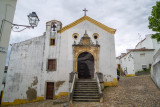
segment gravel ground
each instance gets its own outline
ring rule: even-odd
[[[53,106],[53,102],[54,101],[50,100],[39,102],[32,103],[28,104],[24,104],[15,106],[9,106],[12,107],[64,107],[62,106],[67,105],[67,107],[107,107],[160,107],[160,92],[153,82],[150,77],[150,75],[145,75],[145,76],[127,77],[121,77],[118,87],[109,87],[105,88],[103,92],[104,96],[104,101],[103,103],[93,102],[94,103],[88,102],[74,102],[73,105],[69,105],[66,104],[67,103],[58,104],[54,104]],[[57,101],[65,101],[69,98],[65,97],[63,97],[56,100]]]

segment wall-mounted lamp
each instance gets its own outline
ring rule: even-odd
[[[2,20],[2,24],[3,22],[7,22],[11,24],[12,24],[12,25],[11,29],[15,32],[20,32],[28,28],[31,29],[29,28],[33,28],[33,30],[35,26],[36,28],[40,20],[39,19],[36,13],[37,12],[33,12],[29,14],[28,17],[29,22],[30,26],[26,25],[13,24],[13,23],[5,19]],[[22,27],[22,29],[19,28]]]

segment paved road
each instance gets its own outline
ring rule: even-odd
[[[160,107],[160,90],[158,90],[158,89],[152,81],[149,74],[144,76],[128,77],[123,77],[120,79],[118,87],[108,87],[103,91],[104,95],[104,102],[102,103],[81,103],[77,102],[69,106],[78,107]],[[17,106],[14,107],[63,107],[63,104],[59,104],[53,105],[52,101],[46,101],[42,102],[38,102],[29,104],[25,104]]]

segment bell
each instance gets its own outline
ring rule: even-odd
[[[54,24],[52,25],[53,31],[56,31],[56,25]]]

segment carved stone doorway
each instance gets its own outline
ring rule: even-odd
[[[79,79],[83,78],[87,79],[85,78],[89,79],[87,78],[94,78],[94,58],[92,54],[88,52],[85,52],[81,53],[78,57],[78,61],[77,59],[78,63],[77,61],[78,65],[78,77]]]
[[[89,78],[94,78],[94,73],[99,72],[99,50],[100,46],[97,41],[96,44],[93,44],[92,40],[91,42],[91,39],[86,32],[85,32],[84,36],[83,36],[78,44],[75,43],[71,46],[73,46],[73,71],[77,72],[79,73],[80,71],[79,79],[80,78],[84,77],[88,78],[91,77]],[[83,59],[82,56],[87,56],[85,55],[90,55],[90,58],[86,59],[91,62],[92,62],[93,65],[91,69],[93,69],[92,71],[90,70],[86,70],[90,68],[84,67],[86,66],[86,62],[85,61],[81,61],[78,59]],[[82,70],[80,69],[87,69],[84,71],[88,72],[88,76],[87,77],[87,73],[85,77],[83,74],[82,75]]]

